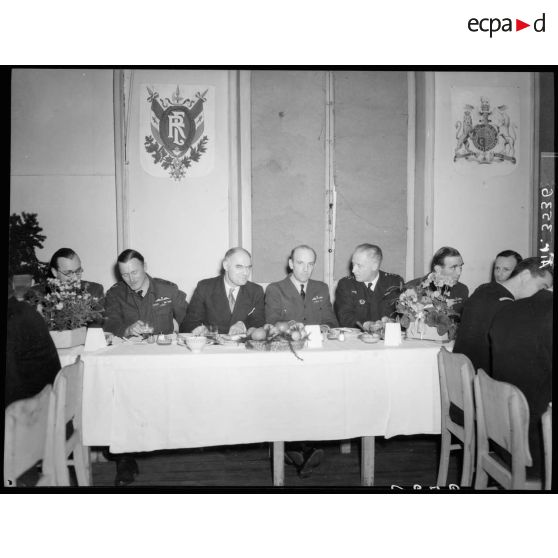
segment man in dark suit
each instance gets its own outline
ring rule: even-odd
[[[457,334],[453,352],[464,354],[470,359],[475,369],[482,368],[490,375],[492,369],[490,353],[491,349],[488,334],[494,318],[501,309],[517,300],[531,296],[541,289],[550,287],[552,283],[552,276],[548,269],[541,266],[541,258],[531,257],[523,260],[515,267],[509,279],[502,283],[492,282],[479,286],[465,304]]]
[[[82,279],[83,270],[80,258],[75,251],[70,248],[61,248],[52,255],[50,262],[50,273],[52,277],[64,283],[76,278],[80,280],[82,289],[84,289],[96,299],[95,309],[103,313],[104,309],[104,290],[102,285],[95,282]],[[48,283],[46,282],[34,287],[27,293],[25,298],[33,304],[36,298],[39,293],[45,293],[49,291]],[[102,327],[103,323],[103,317],[102,317],[88,324],[89,327]]]
[[[292,250],[288,262],[289,267],[292,272],[283,280],[269,284],[266,290],[265,303],[266,322],[274,324],[278,321],[288,321],[293,320],[309,325],[320,325],[324,324],[330,327],[337,327],[338,323],[331,304],[328,286],[323,282],[311,279],[316,260],[316,252],[309,245],[299,245]],[[313,469],[321,463],[323,456],[323,450],[312,447],[306,442],[289,443],[285,455],[286,462],[295,466],[299,475],[303,478],[310,476]]]
[[[332,308],[327,285],[323,282],[310,279],[316,262],[316,252],[310,246],[302,245],[293,249],[289,258],[289,267],[293,272],[284,279],[268,285],[265,295],[265,318],[267,323],[274,324],[279,321],[288,321],[293,320],[308,325],[319,325],[324,324],[330,327],[338,327],[338,323]]]
[[[489,333],[492,357],[492,375],[497,380],[507,382],[517,386],[525,396],[529,405],[530,416],[529,429],[529,443],[534,465],[527,471],[542,477],[543,447],[541,436],[541,417],[552,398],[552,351],[553,329],[553,293],[545,288],[531,296],[520,300],[501,309],[494,318]]]
[[[216,326],[220,333],[241,334],[251,327],[259,327],[264,325],[264,292],[261,286],[248,280],[252,269],[250,253],[241,247],[228,249],[222,262],[224,274],[200,281],[195,290],[185,317],[180,326],[180,332],[193,332],[197,334],[203,333],[208,326]]]
[[[395,302],[399,294],[397,288],[403,286],[403,279],[398,275],[385,272],[380,269],[383,257],[381,247],[370,244],[362,244],[357,246],[352,256],[352,268],[353,274],[339,280],[335,297],[335,308],[340,325],[344,327],[357,327],[357,322],[362,323],[379,320],[385,316],[391,317],[395,309]]]

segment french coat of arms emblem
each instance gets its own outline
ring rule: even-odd
[[[460,159],[481,164],[488,164],[496,162],[508,162],[514,165],[518,162],[515,155],[517,135],[517,126],[511,119],[508,106],[504,104],[492,108],[489,99],[483,96],[477,106],[465,104],[463,110],[463,117],[455,123],[456,133],[456,144],[454,150],[454,162]]]
[[[170,97],[164,97],[152,86],[147,86],[147,101],[150,105],[150,126],[151,134],[146,136],[144,142],[145,151],[151,155],[154,163],[161,166],[176,181],[182,180],[185,176],[188,168],[199,160],[207,150],[208,138],[204,133],[204,105],[208,91],[197,91],[191,99],[181,94],[179,85]]]

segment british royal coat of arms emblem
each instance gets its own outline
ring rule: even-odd
[[[460,159],[481,164],[486,164],[507,162],[513,165],[517,163],[516,155],[517,125],[512,121],[507,104],[503,104],[492,107],[489,98],[482,96],[478,105],[464,104],[462,119],[455,122],[456,134],[456,142],[454,150],[454,162]]]
[[[145,152],[151,156],[153,163],[165,171],[176,181],[181,181],[193,165],[199,162],[208,149],[208,135],[204,134],[205,126],[204,103],[206,103],[209,89],[195,91],[191,98],[183,95],[178,84],[170,96],[165,96],[154,86],[146,86],[147,94],[146,99],[150,106],[150,134],[144,136],[144,144]]]

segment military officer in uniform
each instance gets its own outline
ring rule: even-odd
[[[391,317],[395,309],[395,302],[399,294],[398,288],[401,288],[404,282],[401,276],[380,270],[383,256],[380,246],[365,243],[357,246],[352,256],[352,274],[339,280],[335,298],[335,308],[340,325],[344,327],[358,327],[357,322],[363,323],[380,320],[384,316]]]
[[[292,273],[282,280],[268,285],[265,298],[265,314],[267,322],[273,324],[279,321],[288,321],[293,320],[309,325],[319,325],[324,324],[330,327],[337,327],[338,323],[332,308],[328,287],[325,283],[310,279],[313,272],[316,259],[316,252],[310,247],[303,244],[292,249],[288,263]]]
[[[105,330],[121,337],[128,337],[145,333],[149,330],[156,334],[168,334],[173,332],[173,317],[180,325],[186,314],[187,306],[185,293],[179,290],[176,284],[166,280],[152,277],[146,273],[143,255],[134,250],[127,249],[118,256],[118,267],[122,280],[113,285],[107,292],[105,305],[106,315]]]
[[[299,245],[292,250],[288,262],[289,267],[293,272],[282,280],[268,285],[265,298],[265,314],[267,322],[273,324],[279,321],[288,321],[293,320],[309,325],[326,325],[330,327],[337,327],[338,323],[331,304],[329,290],[325,283],[311,279],[315,264],[316,256],[314,249],[306,245]],[[287,463],[295,466],[300,477],[305,478],[311,475],[313,469],[320,465],[324,454],[323,450],[314,447],[307,442],[291,442],[286,445],[285,459]]]
[[[173,317],[179,325],[184,318],[187,310],[186,295],[172,282],[152,277],[146,273],[144,259],[140,253],[131,249],[126,249],[117,257],[118,269],[122,279],[107,291],[105,304],[106,314],[105,330],[121,337],[129,337],[148,332],[168,334],[173,332]],[[115,480],[115,486],[123,486],[132,483],[139,470],[133,454],[109,454],[111,458],[116,460],[117,473]]]

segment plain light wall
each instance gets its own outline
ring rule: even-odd
[[[351,271],[348,264],[355,246],[364,243],[378,244],[383,253],[382,269],[405,277],[407,242],[407,177],[408,93],[407,72],[389,71],[335,71],[334,75],[335,93],[335,122],[334,167],[337,198],[335,267],[334,276],[337,281]]]
[[[112,70],[14,69],[12,76],[10,213],[35,212],[46,239],[43,250],[36,252],[40,261],[48,261],[57,249],[64,246],[72,248],[79,254],[85,271],[84,278],[102,283],[106,289],[113,283],[112,267],[116,256],[116,219],[112,75]]]
[[[134,70],[131,81],[132,89],[128,143],[129,169],[128,203],[129,241],[127,248],[136,249],[145,257],[148,274],[174,282],[185,291],[189,302],[198,280],[217,275],[220,270],[222,257],[229,247],[229,179],[230,175],[229,106],[228,70]],[[201,157],[209,157],[209,150],[213,150],[214,167],[207,176],[193,177],[188,170],[184,179],[177,183],[169,176],[161,177],[153,176],[143,169],[140,159],[144,136],[140,127],[140,111],[148,110],[146,85],[169,84],[174,88],[179,85],[215,86],[215,114],[205,114],[205,119],[214,118],[214,136],[209,138],[206,153]]]
[[[465,263],[461,279],[472,291],[479,285],[489,281],[492,263],[497,253],[505,249],[517,250],[524,258],[530,255],[532,227],[532,187],[533,109],[532,74],[525,72],[435,72],[435,128],[433,202],[433,252],[445,244],[459,249]],[[451,86],[455,87],[476,88],[504,87],[518,92],[520,107],[518,153],[518,164],[512,173],[506,175],[477,177],[458,174],[454,168],[453,155],[456,141],[454,124],[451,113]],[[490,99],[492,106],[502,102],[495,98]],[[517,121],[517,115],[510,115],[513,121]]]

